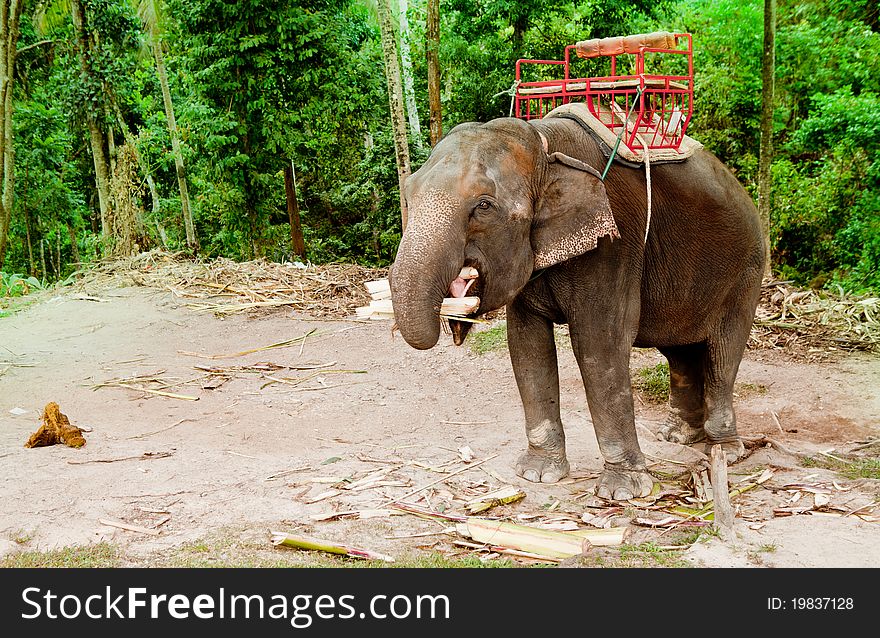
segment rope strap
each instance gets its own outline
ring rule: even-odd
[[[509,95],[511,99],[509,114],[509,118],[513,116],[514,106],[515,101],[516,91],[521,82],[520,80],[514,80],[514,81],[510,88],[503,91],[499,92],[492,96],[493,99],[498,97],[502,95]]]

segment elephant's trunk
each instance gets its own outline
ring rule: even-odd
[[[449,296],[450,285],[457,276],[463,262],[464,242],[464,231],[455,227],[453,214],[455,210],[454,201],[440,191],[432,191],[422,198],[410,211],[410,219],[389,276],[397,327],[408,344],[417,349],[430,349],[438,342],[440,331],[440,310],[444,297]]]

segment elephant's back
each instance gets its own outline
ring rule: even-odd
[[[615,163],[610,167],[605,182],[610,204],[621,234],[618,256],[621,266],[641,270],[641,313],[639,340],[643,345],[672,345],[702,341],[719,321],[719,313],[733,305],[742,304],[745,312],[754,312],[763,271],[764,241],[757,210],[749,194],[732,173],[716,156],[703,149],[684,162],[655,164],[650,167],[651,185],[651,212],[646,241],[645,232],[648,213],[646,167],[631,167]],[[535,124],[548,139],[550,149],[573,156],[602,171],[607,161],[596,141],[573,121],[553,118]]]

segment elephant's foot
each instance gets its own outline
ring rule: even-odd
[[[720,442],[715,442],[708,440],[694,447],[708,456],[710,456],[713,445],[720,444],[725,453],[727,462],[731,464],[736,462],[743,458],[746,454],[746,450],[741,440],[738,438],[731,440]]]
[[[702,441],[706,438],[706,433],[703,427],[694,427],[676,415],[670,415],[666,422],[659,430],[659,439],[682,445],[690,445]]]
[[[564,452],[549,453],[535,449],[530,446],[528,450],[518,459],[516,466],[516,474],[528,481],[538,483],[556,483],[569,473],[570,467]]]
[[[647,496],[651,494],[653,487],[653,479],[647,472],[645,468],[631,469],[607,463],[596,487],[596,494],[602,499],[624,501]]]

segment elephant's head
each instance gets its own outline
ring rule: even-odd
[[[436,145],[426,163],[408,179],[404,189],[410,217],[389,276],[397,325],[406,341],[417,349],[429,349],[437,343],[440,331],[440,309],[444,297],[462,296],[466,283],[457,276],[464,265],[473,267],[480,273],[466,294],[481,298],[478,315],[502,307],[512,300],[529,280],[535,270],[548,267],[595,248],[598,236],[618,234],[603,185],[596,171],[567,156],[548,156],[546,139],[531,125],[518,119],[502,118],[484,124],[468,123],[457,126]],[[461,345],[471,324],[452,321],[455,344]]]

